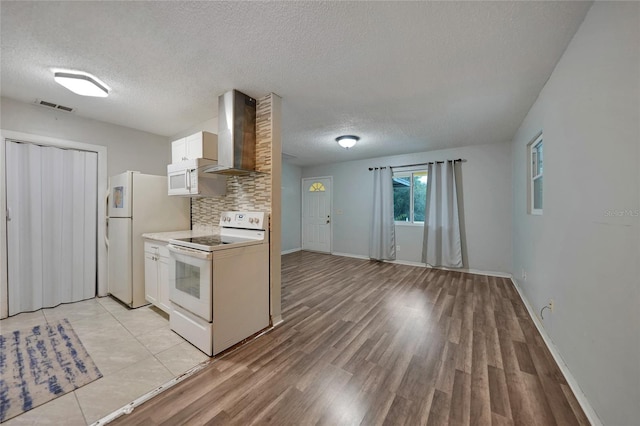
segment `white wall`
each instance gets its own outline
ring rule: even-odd
[[[218,117],[214,117],[182,131],[172,136],[170,139],[172,141],[197,133],[201,131],[206,131],[218,135]]]
[[[466,235],[466,255],[465,266],[470,269],[491,272],[509,273],[511,261],[511,156],[509,143],[500,143],[378,158],[302,168],[303,177],[333,176],[333,252],[355,255],[368,256],[369,229],[373,187],[371,173],[368,168],[374,166],[392,166],[460,158],[468,160],[461,165],[463,213],[463,225]],[[423,236],[423,225],[397,225],[396,243],[401,247],[397,254],[397,260],[420,262]]]
[[[639,222],[640,114],[640,3],[601,3],[595,2],[517,133],[512,146],[513,164],[513,272],[527,299],[537,311],[551,299],[555,302],[554,312],[545,316],[544,326],[595,411],[605,425],[637,425],[640,418],[640,226]],[[542,129],[544,133],[544,212],[542,216],[531,216],[526,213],[527,144]],[[527,271],[527,280],[520,279],[522,269]]]
[[[298,166],[282,161],[282,168],[282,251],[284,252],[301,248],[301,185],[302,169]]]
[[[107,146],[107,170],[109,176],[128,170],[135,170],[149,174],[166,175],[166,165],[170,163],[171,157],[169,138],[78,116],[74,114],[51,110],[40,106],[29,104],[6,98],[0,98],[0,128],[4,129],[103,146]]]

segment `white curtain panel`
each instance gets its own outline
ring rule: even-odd
[[[373,207],[371,223],[369,251],[369,258],[376,260],[395,260],[396,256],[395,237],[394,210],[392,172],[390,167],[385,168],[377,168],[373,170]]]
[[[8,281],[9,315],[94,297],[96,293],[97,251],[97,153],[40,146],[34,144],[6,141],[7,205],[10,215],[7,228],[8,246]]]
[[[441,163],[428,164],[428,182],[427,186],[425,220],[423,242],[422,261],[432,266],[457,267],[463,267],[462,251],[457,196],[457,185],[455,177],[455,164],[452,160]]]

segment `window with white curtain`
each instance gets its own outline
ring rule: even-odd
[[[410,172],[393,172],[393,179],[394,203],[394,219],[397,224],[423,224],[425,219],[426,189],[428,178],[427,170],[421,170]]]
[[[537,138],[528,145],[529,165],[528,181],[529,183],[529,214],[541,215],[543,211],[543,162],[543,137],[541,133]]]

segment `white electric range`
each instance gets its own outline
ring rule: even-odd
[[[263,212],[233,212],[223,212],[220,219],[220,233],[216,235],[170,240],[168,246],[170,254],[169,271],[169,287],[172,310],[170,317],[170,328],[210,356],[217,354],[269,326],[269,260],[268,215]]]

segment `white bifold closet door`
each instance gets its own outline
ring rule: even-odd
[[[8,285],[9,315],[91,298],[96,296],[97,252],[97,153],[7,141],[6,146],[6,173],[8,220],[7,224],[8,262]]]

